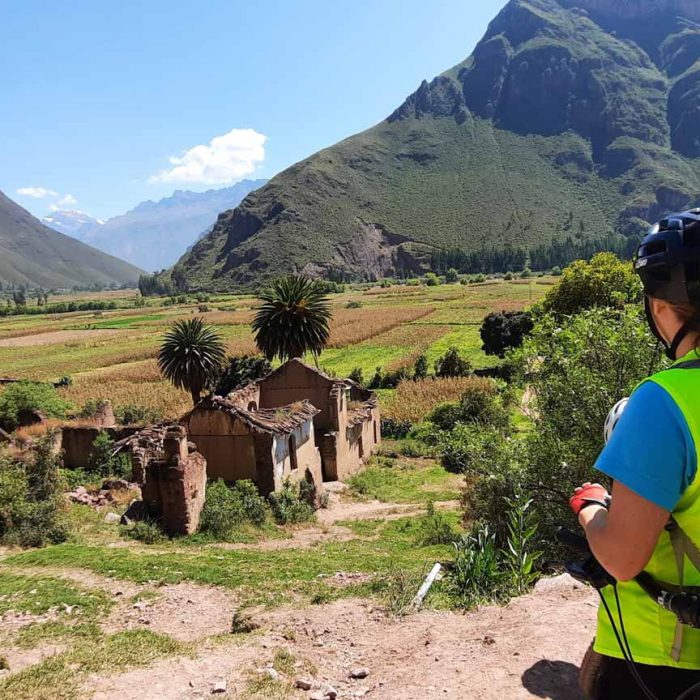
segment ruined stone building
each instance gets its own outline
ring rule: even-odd
[[[377,396],[351,381],[331,377],[298,359],[292,359],[265,377],[229,395],[227,401],[252,411],[272,410],[301,401],[306,401],[318,410],[313,418],[315,443],[320,452],[323,479],[327,481],[344,479],[358,470],[380,442],[380,419]]]
[[[320,454],[315,441],[313,418],[319,411],[307,401],[303,400],[273,408],[259,408],[256,402],[249,402],[245,405],[232,399],[214,396],[203,400],[181,420],[187,434],[207,460],[208,478],[221,478],[227,481],[249,479],[256,483],[261,494],[266,495],[281,488],[286,479],[293,483],[304,479],[320,486],[322,479]]]
[[[225,397],[212,396],[204,399],[179,421],[186,431],[191,450],[196,449],[206,460],[208,478],[230,481],[249,479],[256,483],[261,494],[266,495],[281,488],[285,481],[297,482],[304,479],[320,486],[322,481],[343,480],[358,470],[380,442],[380,417],[376,395],[351,381],[333,378],[295,358],[270,374]],[[161,458],[164,434],[172,427],[162,423],[137,433],[119,442],[116,449],[128,449],[131,454],[136,479],[145,475],[150,461]]]

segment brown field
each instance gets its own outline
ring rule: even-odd
[[[88,338],[101,337],[113,335],[119,331],[111,329],[90,329],[92,330],[60,331],[48,331],[44,333],[38,333],[30,335],[20,335],[10,338],[5,338],[0,340],[0,347],[26,347],[64,343],[69,343],[72,341],[81,341]]]
[[[335,310],[331,324],[331,335],[328,347],[333,348],[340,348],[367,340],[399,326],[427,317],[436,310],[431,306],[403,306],[397,307],[375,306],[364,308]]]
[[[382,411],[385,417],[403,421],[420,422],[438,405],[445,402],[459,400],[466,391],[473,387],[486,385],[492,386],[491,380],[472,376],[459,378],[430,378],[416,382],[410,380],[401,382],[392,396],[385,404]]]

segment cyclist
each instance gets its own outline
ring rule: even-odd
[[[645,697],[634,677],[634,667],[650,690],[660,699],[675,698],[700,680],[700,630],[682,625],[632,580],[644,570],[657,580],[687,586],[700,586],[700,496],[700,475],[697,464],[700,453],[700,208],[667,217],[651,229],[638,250],[634,266],[643,283],[647,321],[673,363],[671,367],[643,381],[633,393],[595,467],[613,480],[611,495],[599,484],[585,484],[577,489],[569,502],[586,534],[590,548],[600,563],[619,583],[602,590],[613,617],[612,621],[601,604],[593,654],[588,654],[581,673],[589,696],[600,699]],[[613,630],[616,612],[624,627],[634,665],[631,670]]]

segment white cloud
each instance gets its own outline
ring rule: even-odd
[[[58,201],[58,205],[61,206],[73,205],[77,204],[77,200],[72,194],[66,194]]]
[[[41,187],[24,187],[18,189],[17,192],[18,194],[40,199],[49,196],[58,196],[58,193],[55,191]]]
[[[168,159],[174,167],[151,177],[149,182],[180,182],[210,184],[227,184],[241,179],[254,172],[256,165],[262,162],[265,156],[264,144],[268,138],[252,129],[233,129],[228,133],[213,138],[208,145],[198,145],[188,150],[181,156],[174,156]]]

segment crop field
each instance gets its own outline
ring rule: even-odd
[[[136,293],[125,291],[72,296],[70,300],[113,300],[121,309],[40,315],[14,316],[0,319],[0,376],[55,381],[68,375],[73,383],[60,391],[78,407],[89,400],[110,399],[115,406],[138,405],[169,418],[179,416],[188,406],[190,398],[161,379],[154,360],[163,334],[175,319],[200,315],[225,338],[230,355],[253,354],[256,349],[249,325],[257,302],[250,296],[220,295],[204,305],[197,303],[166,305],[159,299],[146,299],[146,306],[138,306]],[[454,346],[478,368],[495,364],[497,360],[482,353],[479,328],[484,316],[493,311],[523,309],[539,299],[553,282],[549,277],[528,280],[496,281],[470,285],[400,286],[385,288],[353,289],[331,296],[334,311],[329,345],[319,359],[323,369],[341,377],[360,367],[367,379],[379,368],[386,372],[412,366],[419,354],[426,354],[430,365],[449,348]],[[399,405],[390,392],[381,392],[389,407]],[[443,386],[435,391],[443,397]],[[52,302],[65,298],[54,297]]]

